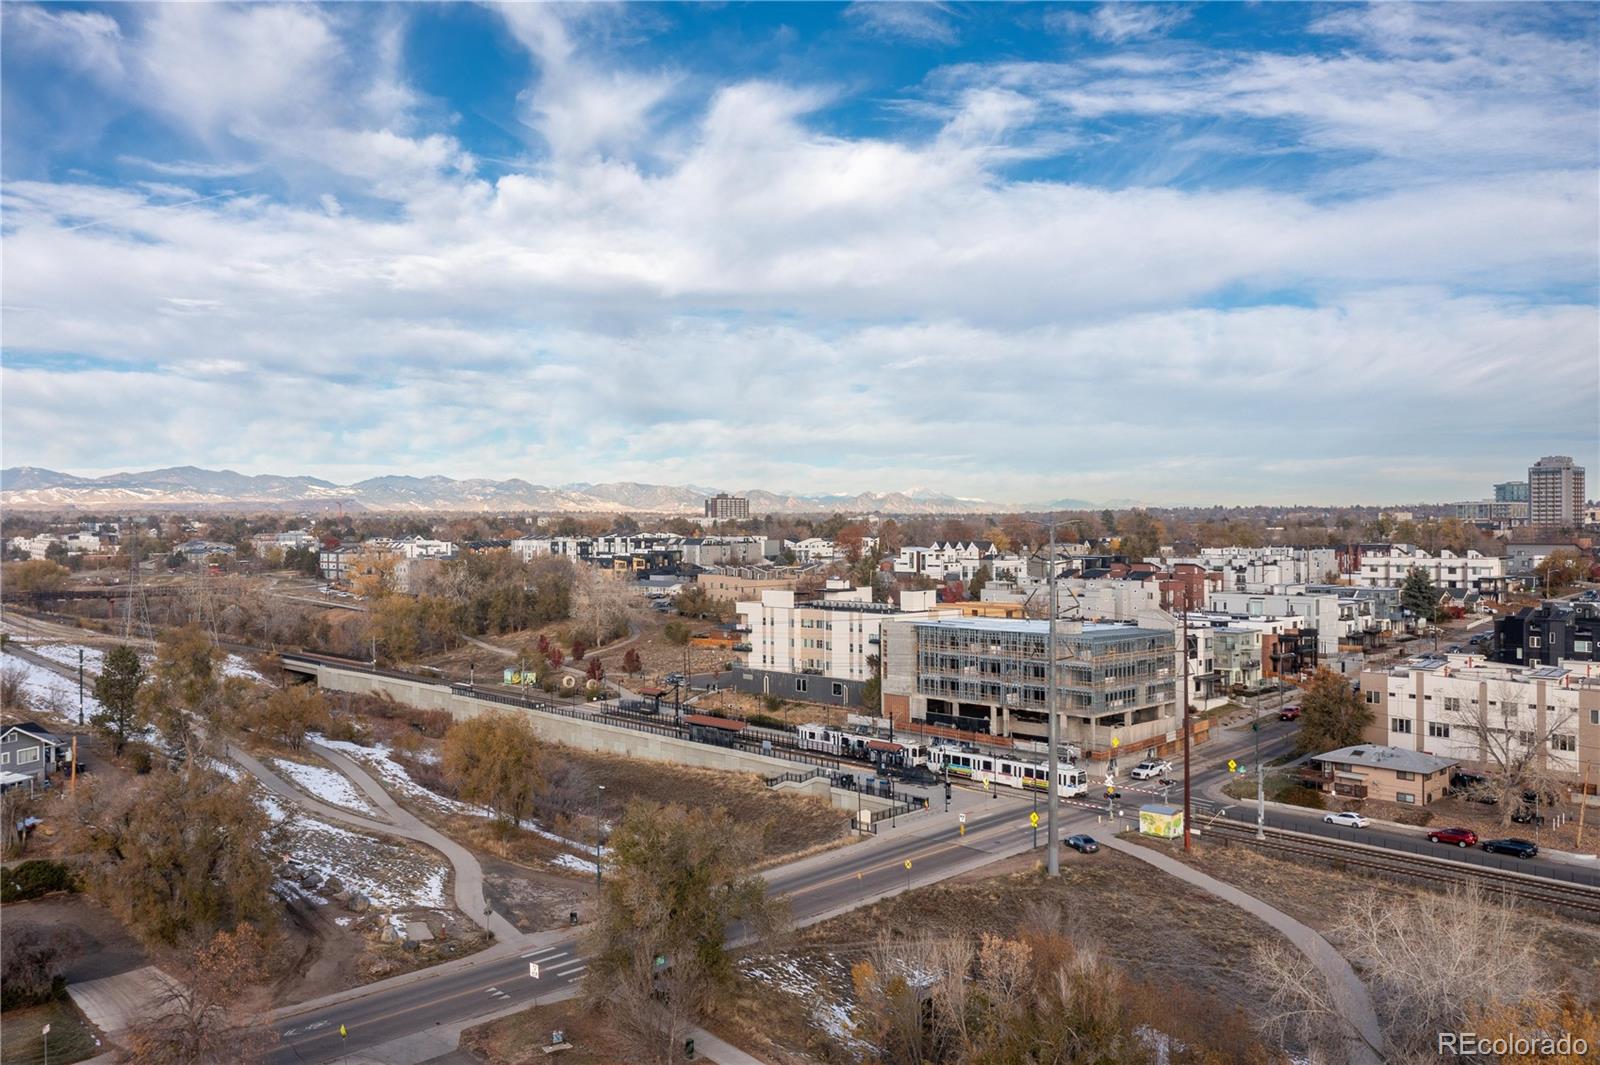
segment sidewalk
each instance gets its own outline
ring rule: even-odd
[[[1381,1065],[1384,1045],[1382,1033],[1369,992],[1352,967],[1319,933],[1265,902],[1167,855],[1109,834],[1099,839],[1102,845],[1126,854],[1220,898],[1247,912],[1280,933],[1311,960],[1324,975],[1335,1007],[1353,1031],[1346,1040],[1348,1062],[1352,1065]]]

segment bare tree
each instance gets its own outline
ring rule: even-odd
[[[1445,699],[1443,716],[1453,736],[1467,739],[1476,746],[1476,760],[1483,768],[1486,781],[1473,787],[1468,793],[1497,800],[1502,825],[1510,825],[1512,817],[1524,807],[1523,794],[1557,794],[1567,786],[1550,764],[1551,745],[1574,730],[1574,711],[1549,707],[1542,709],[1524,702],[1535,691],[1534,687],[1503,680],[1495,685],[1486,706],[1481,699]]]
[[[0,669],[0,708],[25,712],[29,707],[26,683],[28,672],[22,665],[8,664]]]
[[[1510,903],[1472,884],[1453,888],[1446,897],[1422,895],[1403,897],[1367,891],[1350,899],[1330,936],[1368,983],[1384,1035],[1386,1062],[1437,1061],[1436,1038],[1438,1032],[1470,1030],[1472,1018],[1526,1001],[1542,988],[1532,940],[1516,928],[1516,915]],[[1251,975],[1263,992],[1268,1018],[1263,1027],[1277,1042],[1303,1044],[1314,1061],[1339,1060],[1352,1030],[1340,1015],[1321,972],[1299,952],[1280,945],[1256,950]]]
[[[165,979],[163,990],[149,1015],[131,1029],[127,1040],[136,1060],[157,1065],[192,1065],[197,1062],[224,1061],[246,1063],[260,1061],[277,1039],[264,1010],[253,1006],[252,988],[266,978],[265,945],[259,933],[247,924],[230,931],[221,931],[195,952],[176,979]]]

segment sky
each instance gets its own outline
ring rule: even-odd
[[[181,464],[351,480],[391,473],[520,478],[544,484],[619,480],[808,492],[928,489],[1000,502],[1133,499],[1156,503],[1388,502],[1482,498],[1544,454],[1572,454],[1600,480],[1600,5],[1080,4],[95,5],[6,3],[0,11],[0,459],[83,474]]]

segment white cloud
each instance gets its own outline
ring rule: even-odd
[[[1159,35],[1187,20],[1191,14],[1186,6],[1174,3],[1142,0],[1138,2],[1103,3],[1087,14],[1072,9],[1051,11],[1046,16],[1046,24],[1063,31],[1085,33],[1102,40],[1118,44],[1129,40]]]
[[[950,45],[960,40],[951,9],[946,4],[927,2],[900,2],[896,0],[857,0],[845,9],[844,16],[870,34],[883,38],[929,44]]]
[[[130,32],[121,61],[144,71],[188,32],[206,48],[267,52],[290,23],[304,31],[273,70],[257,55],[225,91],[227,106],[176,99],[195,77],[222,77],[219,57],[141,89],[164,112],[219,145],[215,158],[142,166],[176,178],[223,179],[237,154],[272,178],[317,175],[297,201],[249,191],[183,202],[185,190],[15,178],[4,185],[4,446],[10,461],[78,468],[108,453],[133,466],[186,462],[338,476],[340,466],[561,481],[623,479],[848,491],[922,483],[981,498],[1317,498],[1415,498],[1419,474],[1482,445],[1478,426],[1535,451],[1592,449],[1600,390],[1595,308],[1560,295],[1593,284],[1600,213],[1578,119],[1595,109],[1566,95],[1574,71],[1560,42],[1494,42],[1466,30],[1442,59],[1407,56],[1422,30],[1330,22],[1326,33],[1383,33],[1389,52],[1308,56],[1123,53],[1090,63],[950,67],[929,84],[936,132],[921,139],[841,133],[819,118],[843,89],[773,80],[717,84],[661,150],[658,103],[689,91],[678,74],[639,73],[586,53],[585,31],[543,5],[498,8],[540,70],[522,102],[550,152],[540,164],[491,178],[408,86],[394,29],[315,9],[208,8]],[[1000,164],[1079,133],[1061,116],[1170,114],[1300,123],[1308,143],[1382,151],[1428,179],[1377,183],[1335,197],[1252,188],[1101,187],[1069,178],[1009,179]],[[1364,459],[1289,483],[1258,483],[1263,454],[1289,466],[1332,455]],[[1448,167],[1483,129],[1504,132],[1496,168]],[[1503,384],[1538,380],[1543,404],[1505,404]],[[1194,135],[1193,151],[1234,144],[1232,128]],[[1544,50],[1555,60],[1519,82],[1508,71]],[[1251,306],[1290,291],[1295,305]]]
[[[123,77],[124,68],[120,52],[121,32],[116,21],[104,13],[80,11],[51,11],[35,4],[5,4],[4,29],[9,47],[48,54],[105,83],[115,83]]]

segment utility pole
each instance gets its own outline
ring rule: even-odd
[[[598,906],[602,880],[603,834],[603,793],[606,785],[600,784],[597,788],[596,825],[596,870],[597,904]]]
[[[1260,745],[1260,704],[1258,699],[1255,704],[1256,718],[1253,729],[1255,736],[1255,755],[1257,782],[1257,821],[1256,840],[1261,841],[1265,840],[1264,828],[1265,818],[1264,795],[1264,772],[1262,764]],[[1280,719],[1283,711],[1283,681],[1280,669],[1278,678],[1279,690],[1278,702]]]
[[[1182,744],[1184,767],[1183,796],[1183,844],[1185,851],[1191,850],[1191,791],[1190,686],[1188,640],[1188,618],[1189,596],[1186,588],[1183,601],[1181,650],[1182,666]]]
[[[1047,811],[1047,870],[1050,877],[1060,876],[1060,849],[1058,833],[1059,798],[1058,794],[1059,754],[1059,722],[1057,710],[1057,626],[1058,604],[1055,551],[1056,547],[1056,526],[1053,514],[1049,526],[1049,550],[1047,560],[1050,600],[1047,645],[1048,780],[1047,785],[1048,806]]]
[[[81,729],[84,725],[84,649],[80,647],[78,651],[78,686],[79,702],[78,723]]]

